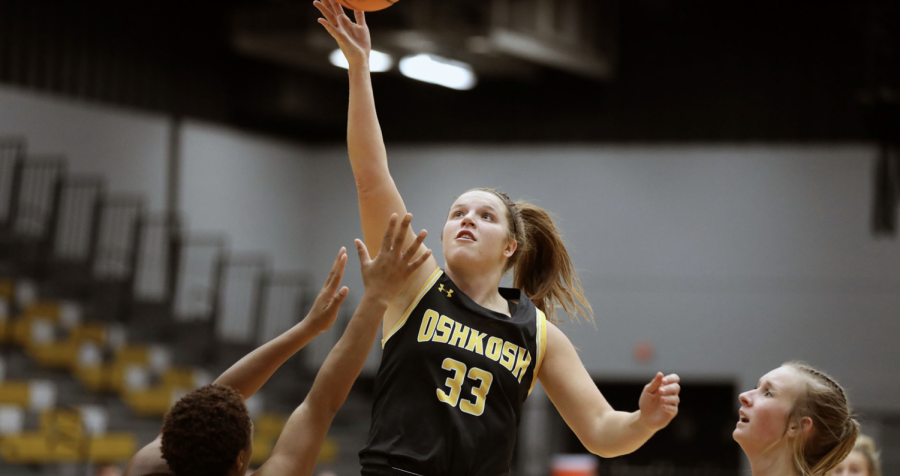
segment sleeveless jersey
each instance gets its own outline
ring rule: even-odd
[[[436,269],[393,330],[384,337],[382,361],[376,377],[372,421],[367,445],[359,452],[363,475],[483,476],[507,475],[515,444],[522,404],[532,389],[544,355],[546,338],[546,318],[520,290],[499,288],[500,295],[516,305],[511,317],[486,309],[461,292],[441,269]]]

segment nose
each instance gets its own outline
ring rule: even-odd
[[[466,226],[470,226],[474,227],[475,226],[475,222],[472,217],[471,214],[465,214],[461,222],[461,226],[466,227]]]
[[[743,406],[750,406],[750,399],[749,397],[750,391],[746,391],[748,392],[744,392],[739,395],[739,400]]]

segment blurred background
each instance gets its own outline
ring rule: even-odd
[[[603,475],[737,475],[747,464],[730,434],[737,419],[737,395],[785,360],[802,359],[836,376],[882,452],[885,475],[900,471],[900,260],[897,226],[900,185],[900,3],[886,0],[716,2],[669,0],[404,0],[367,18],[381,71],[372,77],[394,179],[442,264],[436,233],[453,198],[471,187],[492,186],[554,212],[596,314],[596,325],[568,322],[562,325],[601,390],[617,409],[635,410],[641,387],[659,370],[682,375],[682,410],[674,422],[633,455],[587,463]],[[303,318],[339,247],[361,236],[354,184],[346,154],[347,78],[309,0],[154,2],[0,0],[0,471],[4,476],[116,474],[136,450],[157,436],[163,414],[180,395],[215,378],[228,364]],[[345,280],[352,293],[336,326],[287,363],[248,405],[256,425],[255,462],[264,461],[289,412],[302,401],[321,362],[342,331],[363,289],[353,256]],[[515,476],[550,475],[557,455],[585,452],[539,388],[526,403],[514,464]],[[365,441],[379,350],[375,350],[322,450],[319,469],[343,475],[359,474],[356,453]]]

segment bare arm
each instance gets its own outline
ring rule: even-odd
[[[339,289],[347,259],[346,251],[343,247],[336,258],[330,273],[311,310],[302,321],[284,333],[256,349],[233,365],[217,378],[214,383],[233,388],[245,399],[255,394],[280,366],[290,357],[306,345],[317,335],[330,328],[336,318],[339,307],[348,294],[346,286]],[[171,474],[160,450],[161,435],[152,442],[143,448],[131,459],[125,473],[128,476],[147,476],[157,474]]]
[[[173,475],[161,454],[161,435],[137,452],[129,462],[122,476],[150,476]]]
[[[678,375],[672,374],[664,377],[660,372],[644,389],[639,400],[640,410],[632,413],[615,411],[604,398],[582,364],[573,345],[558,327],[549,323],[547,333],[547,350],[540,371],[541,384],[567,424],[590,452],[608,458],[630,453],[642,446],[655,432],[666,426],[677,413],[680,387]]]
[[[374,247],[379,246],[389,216],[395,213],[402,217],[407,213],[407,209],[389,171],[386,151],[377,115],[368,61],[371,48],[371,40],[363,11],[355,11],[356,24],[350,19],[336,0],[320,0],[313,3],[323,15],[319,21],[335,39],[348,60],[349,66],[348,152],[357,188],[364,241]],[[409,284],[390,305],[385,321],[385,329],[390,330],[396,321],[437,266],[437,261],[430,257],[425,264],[410,280]],[[404,244],[408,246],[416,237],[411,229],[405,232]],[[416,254],[424,253],[425,248],[422,244]]]
[[[430,255],[428,250],[416,259],[415,254],[427,234],[421,232],[405,252],[400,254],[403,239],[412,215],[407,215],[400,227],[395,227],[397,218],[393,215],[378,256],[373,262],[363,242],[356,240],[361,262],[365,293],[345,332],[325,360],[306,399],[291,415],[269,459],[256,474],[260,476],[277,475],[307,476],[312,474],[320,450],[334,416],[345,400],[365,361],[377,335],[377,329],[389,302]]]

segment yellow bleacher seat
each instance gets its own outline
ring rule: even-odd
[[[137,439],[133,434],[127,433],[110,433],[100,436],[90,438],[87,443],[86,458],[90,461],[96,463],[115,463],[128,461],[134,455],[137,450]]]
[[[166,414],[173,404],[173,395],[174,389],[166,386],[161,386],[136,392],[130,392],[123,395],[123,398],[128,406],[137,414],[141,416],[161,416]]]
[[[255,434],[277,437],[282,432],[287,420],[287,416],[274,413],[262,413],[259,417],[254,420],[254,430]]]
[[[0,382],[0,404],[28,407],[30,403],[30,386],[28,381],[7,381],[5,382]]]
[[[78,441],[62,441],[53,438],[43,433],[24,433],[19,435],[9,436],[0,440],[0,456],[7,463],[52,463],[75,462],[80,461]]]
[[[99,366],[83,367],[77,368],[75,372],[75,377],[89,390],[93,392],[101,392],[114,391],[115,387],[113,383],[113,365],[97,365]]]
[[[194,388],[197,376],[197,371],[192,368],[170,368],[162,375],[162,386],[174,387]]]
[[[4,344],[13,341],[13,321],[9,319],[0,319],[0,344]]]
[[[44,318],[56,321],[59,319],[60,313],[60,303],[55,301],[36,301],[26,307],[23,311],[23,317],[28,318]]]
[[[12,301],[15,293],[15,284],[13,280],[7,279],[0,279],[0,296],[10,302]]]
[[[271,455],[272,450],[277,440],[267,436],[262,436],[254,433],[253,442],[253,451],[251,455],[250,464],[255,466],[264,463]]]
[[[86,342],[92,342],[102,346],[106,336],[106,331],[103,326],[95,324],[84,324],[73,328],[66,339],[62,341],[43,344],[30,344],[27,348],[27,352],[41,367],[75,370],[78,363],[78,355],[81,345]]]
[[[82,420],[81,416],[77,411],[57,408],[42,412],[40,416],[40,424],[41,432],[45,434],[53,434],[62,435],[71,439],[77,439],[82,437]]]
[[[266,436],[254,434],[253,443],[253,451],[250,462],[251,465],[259,465],[263,463],[270,457],[276,443],[279,435],[266,435]],[[332,463],[336,460],[339,453],[339,446],[336,440],[332,438],[326,437],[321,448],[317,461],[326,464]]]

